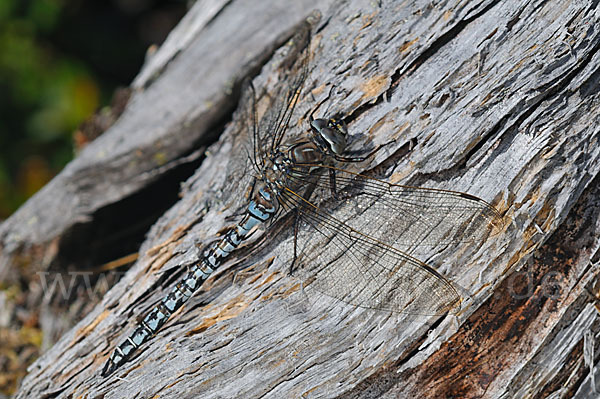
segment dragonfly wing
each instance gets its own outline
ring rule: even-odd
[[[450,282],[429,266],[405,253],[359,231],[319,208],[314,204],[291,192],[287,192],[281,195],[281,203],[288,209],[296,208],[301,218],[297,237],[300,254],[293,268],[293,273],[304,280],[308,289],[315,289],[327,295],[355,306],[420,315],[440,315],[452,310],[460,301],[460,297]],[[314,240],[315,229],[327,238],[324,246],[321,240]]]
[[[333,167],[321,166],[325,173],[311,178],[324,198],[332,196],[330,172],[334,173],[337,198],[331,198],[318,204],[325,211],[347,216],[343,221],[354,229],[406,252],[423,245],[434,246],[462,243],[480,243],[488,237],[498,234],[503,229],[503,219],[497,210],[484,200],[469,194],[453,191],[407,186],[393,184]],[[292,178],[303,179],[299,173],[292,173]]]

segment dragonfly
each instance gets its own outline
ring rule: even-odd
[[[256,92],[250,83],[247,115],[252,153],[249,157],[255,177],[251,199],[241,220],[201,252],[198,262],[190,267],[182,278],[172,289],[139,323],[136,329],[111,354],[102,371],[102,376],[108,376],[130,359],[133,353],[153,336],[169,319],[259,226],[270,226],[283,215],[292,214],[294,223],[294,253],[290,268],[291,274],[302,279],[305,285],[346,303],[362,307],[414,314],[442,315],[457,307],[462,299],[452,283],[431,266],[410,255],[409,248],[419,245],[439,245],[479,241],[498,233],[502,225],[501,215],[491,204],[471,194],[437,189],[398,185],[344,169],[344,164],[365,162],[384,146],[378,147],[364,156],[349,155],[347,126],[342,118],[314,118],[314,111],[310,115],[310,129],[298,138],[285,137],[307,77],[310,45],[306,45],[292,69],[293,78],[259,126],[256,108]],[[315,240],[315,233],[326,237],[323,249],[323,240]]]

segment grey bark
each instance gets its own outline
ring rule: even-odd
[[[135,358],[105,380],[99,373],[109,354],[134,328],[136,318],[149,310],[171,287],[160,278],[195,260],[195,244],[210,242],[244,208],[248,180],[235,167],[244,156],[244,112],[235,112],[217,142],[210,146],[201,166],[182,188],[181,197],[150,229],[134,266],[91,312],[30,367],[16,397],[207,397],[459,397],[464,398],[593,397],[600,323],[595,305],[598,296],[599,199],[599,12],[593,2],[482,1],[430,3],[354,1],[319,4],[323,17],[312,40],[309,76],[291,128],[300,133],[312,108],[334,87],[332,96],[318,112],[348,116],[352,149],[396,141],[360,167],[367,170],[382,164],[392,182],[468,192],[492,203],[503,213],[507,228],[477,249],[463,245],[419,255],[464,290],[465,300],[456,316],[419,318],[352,307],[325,297],[303,297],[298,282],[287,274],[286,251],[292,239],[288,230],[266,236],[268,244],[261,251],[243,251],[217,273]],[[290,47],[278,48],[317,4],[309,1],[288,3],[235,1],[218,4],[219,12],[199,2],[161,57],[165,59],[142,71],[134,85],[136,91],[121,119],[0,228],[2,267],[6,276],[17,257],[37,251],[30,259],[57,259],[56,242],[77,223],[90,223],[95,211],[134,193],[198,147],[201,135],[207,135],[232,110],[230,89],[265,62],[254,83],[259,93],[272,93],[285,82],[277,70]],[[198,7],[203,6],[214,18],[206,18]]]

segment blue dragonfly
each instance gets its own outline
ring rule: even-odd
[[[140,322],[131,335],[115,348],[102,371],[102,376],[108,376],[130,359],[133,353],[153,336],[169,319],[260,225],[270,225],[285,214],[292,214],[294,223],[294,253],[290,270],[307,286],[346,303],[362,307],[413,314],[440,315],[455,310],[462,300],[453,284],[432,267],[410,255],[409,248],[421,245],[446,245],[465,242],[478,242],[499,232],[503,226],[501,214],[486,201],[467,193],[394,184],[343,169],[343,164],[364,162],[384,146],[379,147],[364,156],[349,155],[347,126],[341,118],[316,119],[310,114],[310,130],[298,138],[287,138],[286,133],[308,75],[309,44],[293,67],[293,78],[260,126],[257,122],[254,87],[250,84],[247,88],[246,113],[251,139],[251,162],[255,179],[251,200],[240,221],[225,231],[221,238],[205,247],[201,252],[198,260],[164,298]],[[326,236],[325,248],[318,248],[324,240],[315,240],[315,233]]]

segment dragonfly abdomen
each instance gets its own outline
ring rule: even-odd
[[[198,264],[191,266],[183,279],[178,282],[167,296],[149,312],[139,324],[134,333],[117,347],[103,368],[102,375],[107,376],[128,360],[133,352],[141,345],[150,339],[167,321],[174,312],[178,310],[239,245],[247,238],[249,234],[256,226],[269,220],[277,212],[278,206],[274,196],[268,187],[264,186],[257,191],[254,198],[250,203],[243,219],[235,226],[229,229],[223,237],[208,248],[202,256]]]

